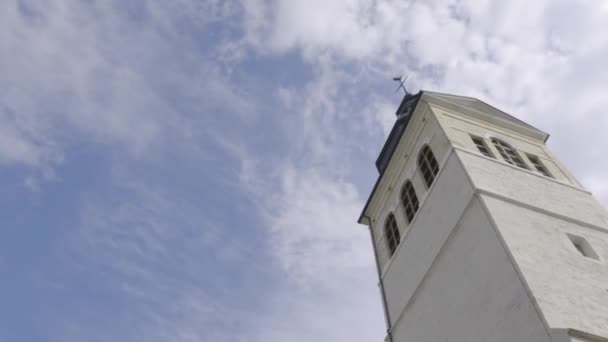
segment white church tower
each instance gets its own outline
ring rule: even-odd
[[[358,221],[370,228],[378,269],[380,286],[388,330],[387,342],[531,342],[608,341],[608,213],[552,154],[545,145],[548,134],[481,101],[472,98],[422,91],[417,94],[407,94],[398,109],[396,123],[376,162],[380,175]]]

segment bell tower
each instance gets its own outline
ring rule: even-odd
[[[527,342],[608,341],[608,213],[551,153],[545,144],[548,134],[477,99],[425,91],[406,95],[398,109],[396,122],[376,162],[379,176],[358,221],[370,227],[387,327],[387,342]]]

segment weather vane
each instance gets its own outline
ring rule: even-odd
[[[395,93],[401,89],[405,92],[405,95],[409,95],[410,94],[405,87],[404,84],[406,81],[409,75],[404,78],[403,77],[403,76],[394,77],[393,80],[398,82],[400,83],[398,87],[395,92]]]

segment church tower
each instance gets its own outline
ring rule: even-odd
[[[545,144],[548,134],[477,99],[423,91],[406,95],[398,109],[396,122],[376,162],[380,175],[358,221],[370,227],[387,325],[387,342],[608,342],[608,213],[551,153]]]

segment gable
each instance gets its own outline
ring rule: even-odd
[[[513,124],[520,125],[530,130],[532,130],[545,136],[548,138],[548,134],[545,132],[525,122],[484,102],[475,98],[433,92],[425,91],[424,92],[427,96],[449,102],[459,106],[471,109],[475,111],[487,114],[499,119]]]

